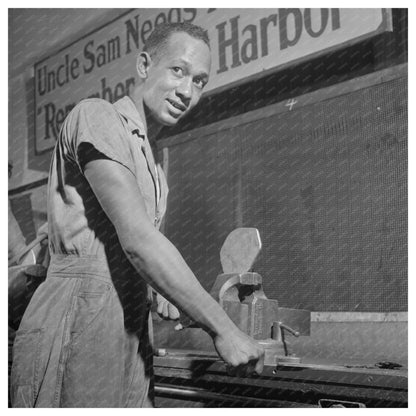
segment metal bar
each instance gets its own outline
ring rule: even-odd
[[[160,385],[155,385],[155,394],[158,396],[176,398],[185,400],[202,401],[206,402],[213,401],[223,404],[225,402],[233,403],[234,406],[239,403],[248,407],[253,407],[253,403],[263,407],[271,407],[272,405],[275,407],[319,407],[312,405],[303,405],[300,403],[281,400],[270,400],[247,397],[222,393],[221,394],[199,389],[190,389],[164,386]]]
[[[282,379],[268,380],[263,377],[254,378],[241,378],[203,372],[198,374],[192,371],[173,369],[162,369],[155,368],[156,385],[181,386],[185,388],[209,388],[210,393],[223,395],[227,394],[244,395],[246,402],[257,399],[264,400],[271,406],[270,400],[280,401],[290,398],[292,402],[313,404],[317,404],[319,399],[323,398],[340,400],[357,401],[364,403],[370,407],[407,407],[408,397],[407,391],[395,388],[388,389],[375,386],[373,387],[339,383],[319,379],[311,380]]]

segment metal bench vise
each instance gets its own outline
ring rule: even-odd
[[[221,262],[224,272],[218,276],[211,290],[211,294],[219,303],[236,325],[244,332],[261,343],[265,350],[265,365],[276,365],[280,363],[300,363],[300,358],[290,353],[286,336],[290,334],[297,337],[301,335],[310,335],[310,311],[304,310],[279,307],[277,300],[268,299],[263,290],[263,278],[257,273],[250,271],[261,249],[261,242],[258,230],[254,228],[238,228],[228,235],[220,251]]]

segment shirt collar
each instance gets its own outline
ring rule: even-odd
[[[159,186],[157,168],[154,159],[153,153],[149,142],[147,137],[146,130],[139,114],[133,101],[127,95],[113,104],[121,115],[127,119],[127,122],[132,132],[138,132],[139,136],[142,136],[143,140],[141,145],[141,149],[145,156],[148,166],[148,168],[155,184],[156,189]],[[156,197],[157,202],[158,200],[158,190],[156,190]]]
[[[139,129],[140,133],[145,135],[147,133],[140,115],[134,103],[129,96],[125,96],[116,102],[114,104],[118,112],[126,118],[130,127],[131,127],[132,131],[138,129]]]

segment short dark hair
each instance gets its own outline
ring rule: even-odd
[[[209,38],[207,31],[202,28],[201,27],[188,22],[183,22],[181,23],[164,23],[157,25],[147,40],[143,49],[147,53],[152,56],[157,56],[164,47],[172,34],[183,32],[194,38],[202,41],[210,48]]]

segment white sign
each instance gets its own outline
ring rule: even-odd
[[[188,21],[201,26],[208,30],[211,44],[212,68],[206,91],[213,91],[246,79],[263,71],[271,71],[285,64],[292,63],[328,49],[351,43],[387,30],[392,30],[390,9],[185,9],[134,9],[66,47],[35,65],[35,142],[37,155],[54,147],[61,125],[67,114],[82,98],[99,97],[112,102],[132,92],[136,81],[135,70],[136,53],[140,51],[155,25],[164,22]]]

